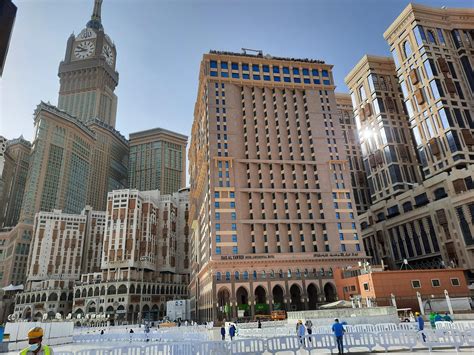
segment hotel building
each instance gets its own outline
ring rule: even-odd
[[[190,216],[192,223],[192,274],[190,288],[193,315],[200,320],[214,320],[235,317],[249,317],[276,309],[298,310],[313,309],[322,302],[336,300],[331,268],[364,259],[355,218],[355,206],[341,125],[339,121],[331,66],[319,60],[280,58],[268,55],[211,51],[205,54],[201,63],[189,154],[190,190]]]
[[[407,262],[414,268],[443,268],[449,266],[467,269],[467,278],[474,279],[474,189],[473,178],[474,138],[474,83],[472,71],[472,54],[474,50],[474,9],[441,9],[409,4],[384,34],[393,54],[393,59],[365,55],[346,78],[353,100],[355,115],[363,152],[365,167],[374,204],[360,219],[365,249],[374,263],[384,263],[395,269]],[[385,77],[382,82],[379,77],[381,73]],[[387,167],[389,174],[382,174]]]

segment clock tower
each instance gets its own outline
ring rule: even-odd
[[[60,64],[58,73],[60,84],[58,107],[81,121],[86,122],[92,119],[96,119],[115,129],[117,104],[117,98],[114,91],[118,83],[119,74],[115,71],[116,59],[116,48],[112,40],[104,31],[101,21],[101,10],[102,0],[95,0],[92,15],[85,28],[76,36],[72,34],[68,39],[65,57]]]

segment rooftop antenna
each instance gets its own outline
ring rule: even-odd
[[[259,50],[246,48],[241,48],[243,52],[243,54],[249,54],[246,52],[253,52],[257,54],[257,56],[263,56],[263,50]]]

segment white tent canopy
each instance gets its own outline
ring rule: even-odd
[[[15,286],[12,284],[11,284],[8,286],[1,289],[4,291],[19,291],[24,289],[24,286],[23,285],[19,285]]]
[[[325,309],[340,308],[352,308],[352,303],[348,301],[342,300],[341,300],[334,302],[330,303],[320,306],[321,309]]]

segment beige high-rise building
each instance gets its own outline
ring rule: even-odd
[[[341,126],[350,173],[352,188],[357,211],[358,214],[365,212],[371,204],[369,189],[363,163],[361,147],[356,124],[350,94],[336,93],[336,103],[338,111],[339,122]]]
[[[156,128],[148,130],[132,133],[129,136],[130,149],[129,166],[129,178],[130,188],[138,189],[142,191],[158,189],[162,194],[171,194],[186,186],[186,149],[188,138],[187,136],[161,128]]]
[[[158,190],[149,191],[127,190],[115,190],[108,194],[108,199],[100,271],[82,274],[81,281],[74,289],[74,297],[73,314],[107,314],[112,322],[136,322],[144,318],[154,320],[165,315],[167,300],[187,298],[187,285],[189,281],[189,259],[187,213],[189,202],[187,189],[170,195],[161,195]]]
[[[275,309],[299,310],[316,308],[318,304],[336,299],[331,269],[363,260],[350,177],[341,125],[339,121],[331,66],[319,60],[282,58],[269,55],[210,51],[201,62],[198,91],[189,153],[190,191],[190,216],[192,223],[192,274],[190,288],[193,315],[200,320],[212,320],[267,313]]]
[[[3,187],[0,192],[0,228],[11,227],[15,226],[18,221],[28,172],[31,147],[31,143],[22,137],[6,141],[5,160],[5,164],[1,178]]]
[[[441,9],[409,4],[384,34],[392,51],[393,59],[365,55],[346,78],[352,93],[356,118],[360,136],[371,193],[375,195],[374,203],[367,212],[359,216],[365,249],[374,263],[382,262],[398,270],[406,261],[411,267],[436,268],[455,266],[465,268],[470,279],[474,279],[474,185],[473,181],[474,83],[472,72],[472,57],[468,53],[473,51],[474,9]],[[380,171],[395,164],[401,166],[401,185],[390,175],[392,185],[387,189],[382,179],[376,179]],[[381,164],[377,163],[377,154],[389,138],[387,128],[395,141],[394,148],[383,154]],[[417,172],[417,164],[421,171],[420,178],[407,179],[412,169]],[[397,125],[401,142],[397,141],[394,129]],[[389,82],[391,89],[383,89]],[[412,158],[416,152],[418,160]],[[365,109],[369,102],[372,107]],[[393,102],[388,104],[389,96]]]
[[[105,226],[105,212],[94,211],[88,206],[79,214],[68,214],[56,209],[51,212],[40,212],[36,214],[30,247],[28,262],[27,278],[24,292],[17,295],[15,311],[21,319],[42,319],[43,315],[47,314],[49,319],[54,318],[57,312],[65,316],[72,311],[73,291],[74,285],[80,280],[81,274],[93,272],[99,270],[103,233]]]

